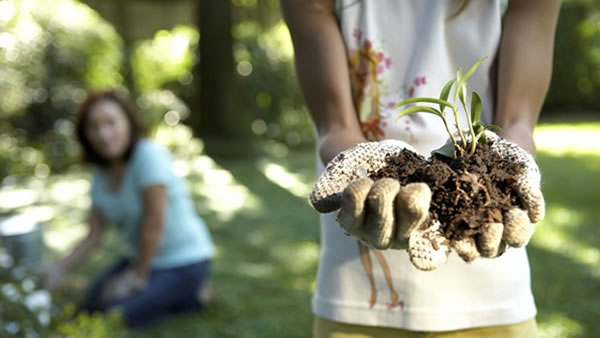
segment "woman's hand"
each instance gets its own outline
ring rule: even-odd
[[[129,297],[143,290],[147,285],[147,279],[143,278],[136,273],[134,269],[130,268],[126,270],[110,279],[103,288],[101,296],[101,301],[105,304],[109,303]]]
[[[87,237],[80,242],[71,253],[57,262],[42,270],[41,275],[41,282],[44,287],[51,290],[57,287],[62,281],[66,272],[71,268],[79,264],[96,248],[97,248],[103,235],[105,227],[104,222],[100,213],[97,209],[92,208],[88,218],[89,230]]]

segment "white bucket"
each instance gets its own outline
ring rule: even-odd
[[[41,266],[45,249],[42,237],[41,227],[38,222],[24,214],[19,214],[0,218],[0,246],[14,259],[14,264],[26,266],[30,268],[38,268]]]

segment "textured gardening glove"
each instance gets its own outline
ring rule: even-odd
[[[444,264],[452,247],[468,263],[480,256],[495,257],[501,253],[505,244],[515,247],[525,246],[534,231],[534,224],[542,220],[544,213],[544,202],[540,187],[540,173],[532,156],[518,146],[497,136],[491,132],[486,132],[488,141],[493,142],[491,149],[502,157],[522,164],[524,168],[520,177],[516,177],[515,188],[526,210],[515,208],[503,214],[502,223],[489,223],[481,225],[481,232],[474,237],[466,237],[451,242],[443,236],[441,224],[428,216],[432,194],[428,185],[424,183],[412,183],[402,186],[394,178],[382,178],[374,181],[370,178],[382,168],[389,168],[388,157],[396,157],[405,149],[417,153],[411,146],[404,142],[395,140],[362,143],[337,155],[328,165],[318,180],[310,196],[311,203],[316,210],[323,213],[338,210],[338,222],[346,233],[355,237],[368,246],[379,249],[406,249],[413,264],[421,270],[432,270]]]

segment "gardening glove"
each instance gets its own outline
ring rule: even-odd
[[[465,261],[470,262],[480,256],[487,257],[495,257],[501,254],[507,245],[513,247],[522,247],[528,243],[535,229],[535,224],[539,222],[544,218],[545,208],[545,202],[540,187],[541,176],[537,165],[532,155],[516,144],[509,141],[488,130],[485,133],[487,142],[492,142],[491,149],[497,157],[521,164],[523,168],[521,175],[514,178],[513,188],[521,202],[522,208],[516,207],[506,212],[502,217],[502,222],[487,223],[482,226],[481,231],[475,238],[465,238],[451,243],[453,248]]]
[[[495,257],[502,252],[505,244],[515,247],[526,245],[533,232],[533,224],[540,221],[544,214],[544,201],[540,189],[540,178],[539,171],[531,155],[516,145],[500,138],[492,132],[486,132],[487,138],[495,155],[521,164],[524,168],[520,176],[513,179],[512,185],[523,208],[513,208],[498,217],[497,222],[482,224],[475,236],[462,238],[451,243],[444,237],[442,225],[438,221],[428,217],[431,198],[431,192],[425,183],[413,183],[401,188],[397,180],[398,168],[407,164],[392,161],[402,150],[414,153],[409,158],[422,165],[427,160],[417,155],[411,147],[404,142],[388,140],[380,142],[363,143],[341,153],[332,160],[318,180],[310,197],[312,204],[318,212],[329,212],[339,209],[338,222],[345,231],[371,247],[382,249],[393,248],[407,250],[412,263],[421,270],[432,270],[444,264],[452,247],[464,261],[470,262],[480,256]],[[390,177],[373,181],[369,177]]]
[[[378,249],[407,249],[414,265],[421,270],[432,270],[445,263],[449,252],[449,242],[443,237],[438,223],[429,221],[428,215],[431,197],[431,191],[426,183],[414,183],[401,187],[397,180],[389,177],[394,177],[394,169],[387,160],[397,157],[400,152],[407,151],[412,153],[411,157],[416,163],[425,164],[425,158],[421,156],[407,143],[396,140],[384,140],[386,141],[362,143],[337,155],[328,165],[316,183],[309,199],[316,210],[323,213],[331,212],[340,209],[337,218],[340,225],[346,233],[355,237],[366,245]],[[374,180],[368,178],[387,169],[392,169],[389,173],[384,173],[383,178]]]
[[[147,286],[147,281],[137,275],[137,273],[132,269],[128,269],[123,272],[109,279],[102,290],[101,301],[105,304],[124,299],[141,291]]]

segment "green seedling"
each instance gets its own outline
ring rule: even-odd
[[[473,91],[471,95],[471,102],[469,108],[466,103],[468,91],[468,87],[467,80],[487,57],[478,60],[465,74],[459,67],[456,78],[447,82],[440,93],[439,98],[423,97],[411,98],[400,102],[393,107],[395,108],[411,104],[418,104],[405,109],[398,115],[397,119],[410,114],[423,112],[433,114],[441,118],[452,142],[447,144],[431,152],[454,158],[465,155],[465,151],[469,154],[474,154],[477,143],[485,144],[487,140],[484,136],[486,130],[496,129],[502,131],[499,127],[491,124],[487,125],[480,121],[483,107],[483,103],[479,95]],[[451,132],[448,121],[444,113],[445,109],[451,109],[460,138],[460,142],[456,139],[455,135]],[[459,100],[465,112],[468,125],[468,131],[461,128],[459,121]],[[464,135],[465,131],[469,133],[472,141],[469,145]],[[453,87],[455,87],[453,98],[453,102],[448,101],[451,92]],[[423,105],[423,103],[437,104],[439,108]]]

